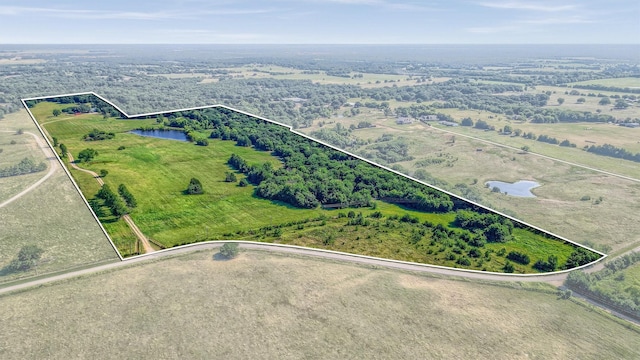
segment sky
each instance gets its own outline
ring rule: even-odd
[[[236,0],[113,0],[107,1],[47,0],[0,0],[0,44],[275,44],[640,44],[640,1],[636,0],[433,0]]]

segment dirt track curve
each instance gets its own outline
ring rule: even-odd
[[[52,176],[57,168],[58,164],[55,155],[49,146],[45,143],[43,139],[36,135],[30,132],[24,132],[24,133],[32,136],[36,141],[38,147],[42,150],[44,154],[46,159],[49,160],[49,172],[40,179],[28,187],[12,197],[5,201],[0,204],[0,208],[6,206],[32,191]],[[9,132],[14,133],[14,131],[0,131],[7,133]]]
[[[128,214],[122,216],[122,218],[129,226],[142,245],[145,253],[150,253],[156,251],[151,245],[149,241]],[[69,153],[67,153],[70,165],[75,169],[89,174],[93,176],[100,185],[100,186],[104,186],[104,182],[100,176],[96,173],[90,170],[78,167],[74,162],[73,156]]]

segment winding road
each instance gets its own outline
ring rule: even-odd
[[[1,203],[0,204],[0,208],[4,207],[17,200],[23,196],[27,194],[36,188],[43,183],[53,175],[55,171],[58,167],[58,163],[55,155],[49,146],[45,142],[42,138],[33,133],[29,132],[24,132],[24,134],[30,135],[36,140],[37,146],[41,149],[45,156],[45,158],[49,160],[49,169],[48,173],[31,185],[17,194]],[[15,131],[0,131],[6,133],[15,133]]]
[[[155,251],[147,238],[137,226],[128,213],[121,218],[127,223],[134,234],[142,245],[145,253],[150,253]],[[67,153],[67,154],[71,167],[75,169],[89,174],[93,176],[102,187],[104,183],[101,176],[93,171],[79,167],[74,161],[74,159],[71,153]]]

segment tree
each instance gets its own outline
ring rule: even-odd
[[[463,118],[461,122],[461,126],[473,126],[474,124],[473,120],[471,118],[467,117],[465,118]]]
[[[512,273],[515,271],[515,267],[514,266],[510,261],[506,261],[504,267],[503,266],[503,271],[506,273]]]
[[[186,193],[191,195],[196,194],[200,194],[204,193],[201,182],[197,179],[195,178],[191,178],[189,185],[186,191]]]
[[[599,105],[607,105],[611,104],[611,101],[609,97],[604,97],[599,101]]]
[[[101,169],[100,172],[100,177],[104,178],[105,177],[108,175],[108,170],[104,169]]]
[[[56,137],[52,137],[53,147],[57,147],[58,145],[58,139]]]
[[[238,185],[238,186],[243,187],[245,187],[249,185],[249,183],[246,178],[242,178],[244,179],[241,179]]]
[[[236,175],[232,172],[226,172],[225,180],[223,181],[228,182],[236,182],[237,180]]]
[[[66,157],[67,153],[68,153],[68,149],[67,149],[66,145],[61,143],[59,146],[61,151],[61,155],[62,157]]]
[[[92,160],[98,155],[97,151],[91,148],[88,148],[81,151],[80,152],[78,156],[78,161],[81,162],[88,162]]]
[[[487,239],[487,241],[492,243],[499,242],[506,242],[510,237],[510,232],[508,227],[504,225],[498,223],[494,223],[485,228],[484,234]]]
[[[16,258],[13,259],[7,267],[10,272],[27,271],[36,265],[41,256],[44,251],[35,245],[26,245],[21,248]]]
[[[617,99],[615,104],[614,107],[616,109],[625,109],[629,107],[629,105],[626,101],[625,99],[620,98],[618,99]]]
[[[558,105],[562,105],[565,101],[565,99],[563,98],[559,98],[557,99]]]
[[[220,249],[220,250],[219,254],[224,257],[228,259],[231,259],[237,256],[239,251],[238,250],[238,244],[236,243],[225,243]]]
[[[57,117],[58,116],[62,113],[61,112],[59,109],[54,109],[52,112],[53,116]]]
[[[587,100],[583,97],[579,97],[581,98],[578,98],[576,102],[580,104],[587,102],[585,101]]]

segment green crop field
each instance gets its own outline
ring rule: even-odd
[[[522,359],[529,358],[626,359],[640,358],[640,330],[576,300],[560,300],[551,285],[523,283],[496,284],[439,278],[413,273],[334,262],[325,260],[244,250],[232,261],[214,261],[214,251],[203,251],[69,280],[0,297],[0,357],[66,359],[74,357],[111,358],[217,358],[235,359],[342,358],[353,356],[364,358]]]
[[[224,182],[225,173],[231,171],[226,162],[233,152],[252,164],[271,162],[277,168],[281,162],[269,153],[238,146],[233,141],[211,140],[208,146],[197,146],[193,143],[137,136],[127,132],[138,127],[152,125],[156,120],[121,120],[88,114],[56,119],[51,115],[52,103],[40,103],[32,109],[49,134],[65,144],[74,157],[84,148],[93,148],[100,154],[92,161],[79,165],[97,173],[104,169],[109,173],[102,180],[113,189],[124,183],[137,198],[138,206],[130,210],[130,216],[145,235],[166,247],[206,240],[225,239],[244,239],[288,243],[398,259],[474,268],[479,270],[500,271],[505,263],[504,255],[495,255],[502,247],[513,250],[530,252],[532,262],[527,266],[516,264],[516,273],[534,272],[531,266],[537,260],[545,260],[549,254],[555,254],[563,265],[574,246],[523,230],[515,232],[512,240],[499,246],[487,246],[486,250],[471,257],[479,258],[471,262],[465,260],[468,249],[464,244],[439,245],[425,233],[416,234],[417,227],[397,220],[406,214],[421,222],[427,220],[435,225],[452,226],[455,214],[427,214],[380,202],[376,204],[379,209],[359,209],[363,217],[373,216],[378,212],[376,219],[362,221],[361,226],[348,226],[346,212],[341,214],[338,210],[302,209],[281,203],[256,197],[253,186],[241,187],[234,182]],[[122,254],[136,253],[135,236],[118,218],[102,215],[101,220]],[[87,199],[92,199],[100,188],[92,175],[75,170],[71,170]],[[115,139],[91,142],[82,140],[83,136],[94,129],[116,132]],[[190,178],[199,178],[206,193],[199,195],[184,195]],[[537,241],[537,252],[530,244]]]

